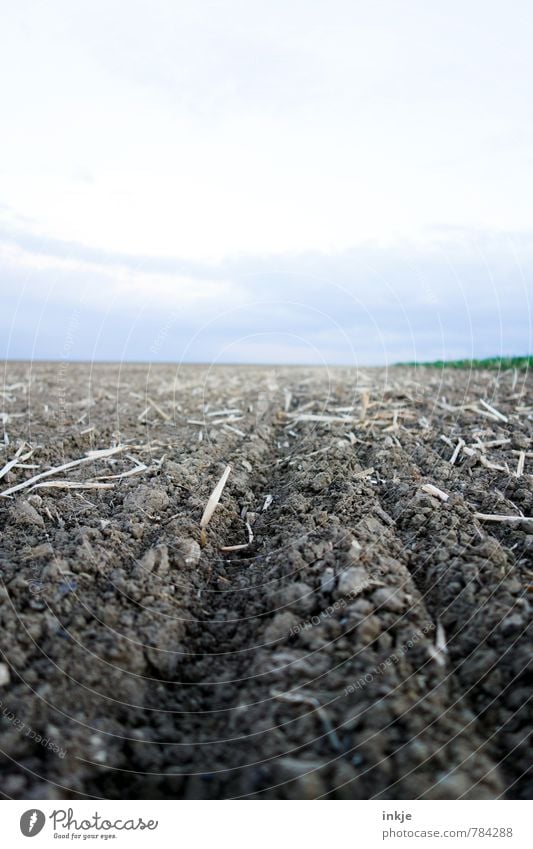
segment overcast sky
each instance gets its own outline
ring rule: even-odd
[[[529,292],[533,265],[533,13],[530,2],[369,0],[220,0],[90,0],[3,3],[0,42],[0,322],[5,356],[27,358],[366,363],[532,351]]]

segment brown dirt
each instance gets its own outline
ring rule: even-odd
[[[0,791],[8,798],[382,798],[387,799],[526,798],[531,795],[531,641],[528,596],[532,589],[533,521],[488,523],[474,513],[532,517],[532,391],[525,375],[401,369],[384,370],[86,365],[8,363],[0,402],[9,442],[0,453],[0,468],[12,458],[23,441],[31,446],[30,468],[13,467],[0,482],[3,491],[49,468],[122,443],[127,449],[42,479],[80,482],[145,466],[132,476],[104,481],[110,489],[26,488],[0,500],[0,649]],[[228,462],[233,470],[202,542],[199,525],[205,503]],[[249,548],[221,553],[221,546],[247,543],[247,520],[255,536]],[[422,490],[429,482],[450,496],[446,502]],[[345,418],[341,421],[298,420],[297,414]],[[453,465],[449,461],[459,437],[467,444]],[[481,398],[507,418],[506,422],[479,403]],[[516,476],[521,451],[525,451],[523,474]]]

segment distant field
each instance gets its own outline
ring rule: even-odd
[[[481,359],[464,359],[444,361],[445,360],[438,360],[430,362],[414,362],[403,363],[400,365],[417,366],[415,365],[437,368],[448,368],[467,369],[478,368],[503,370],[512,369],[526,369],[533,366],[533,356],[518,356],[516,357],[496,357]]]

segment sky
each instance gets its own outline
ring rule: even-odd
[[[5,358],[362,364],[531,352],[531,274],[533,270],[533,13],[530,2],[379,0],[219,0],[50,0],[44,2],[3,3],[0,44],[0,332]]]

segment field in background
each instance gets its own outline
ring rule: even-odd
[[[533,367],[533,356],[523,356],[521,357],[496,357],[481,359],[438,360],[430,362],[412,362],[399,364],[407,366],[416,366],[436,368],[473,369],[488,369],[502,371],[513,369],[528,369]]]

